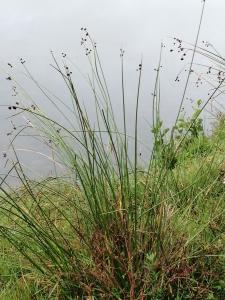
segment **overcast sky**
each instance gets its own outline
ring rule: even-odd
[[[98,43],[101,55],[106,72],[110,73],[110,81],[112,85],[119,72],[119,50],[122,46],[126,51],[127,71],[135,70],[142,54],[146,70],[154,69],[159,53],[160,42],[163,41],[167,44],[169,38],[175,36],[192,43],[195,38],[201,10],[202,0],[63,0],[9,0],[1,1],[0,20],[0,35],[1,39],[0,56],[0,62],[11,62],[14,66],[21,56],[28,62],[29,67],[47,86],[51,71],[49,65],[51,61],[50,48],[56,53],[67,52],[71,58],[80,68],[85,69],[83,52],[80,45],[81,27],[86,25],[92,36]],[[225,0],[207,0],[200,40],[209,40],[222,53],[225,44],[223,33],[225,26],[225,20],[224,16],[225,6]],[[169,69],[166,63],[170,61],[170,57],[165,63],[166,68]]]
[[[1,0],[0,21],[0,35],[1,39],[0,54],[1,69],[0,80],[0,95],[1,103],[12,103],[5,78],[4,66],[8,61],[14,65],[18,64],[20,57],[25,58],[29,67],[38,80],[58,94],[63,94],[57,79],[49,65],[51,63],[50,48],[56,53],[66,52],[75,63],[86,73],[85,57],[80,44],[81,33],[79,29],[83,26],[88,28],[92,36],[98,43],[103,63],[115,103],[119,103],[118,80],[120,68],[119,57],[119,50],[122,46],[126,51],[126,58],[125,58],[128,94],[134,93],[135,71],[142,55],[144,60],[145,76],[143,87],[143,97],[150,95],[153,84],[154,74],[153,70],[156,65],[161,41],[164,41],[166,45],[171,43],[170,37],[177,36],[189,42],[194,42],[202,6],[202,0],[63,0],[9,0],[5,1]],[[206,8],[201,33],[200,40],[209,40],[222,54],[225,44],[224,36],[225,22],[224,14],[225,10],[225,0],[206,0]],[[178,103],[177,96],[177,88],[170,84],[180,67],[177,59],[167,54],[163,62],[167,74],[163,84],[163,93],[165,99],[164,112],[169,119]],[[7,129],[5,117],[5,108],[0,108],[0,123],[2,127],[0,134],[1,139],[4,143],[0,143],[0,152],[4,150],[5,144],[4,136]],[[150,104],[144,99],[143,114],[146,119],[145,112],[149,113]],[[81,91],[85,100],[85,85],[81,84]],[[26,89],[31,89],[30,85],[25,83]]]
[[[1,23],[0,29],[1,39],[1,58],[6,59],[21,56],[38,57],[42,59],[46,57],[50,48],[56,50],[67,49],[76,53],[79,42],[80,32],[79,30],[81,26],[87,26],[95,37],[104,47],[118,49],[121,45],[137,54],[151,51],[155,52],[161,40],[169,36],[181,36],[186,40],[191,40],[194,38],[196,26],[198,21],[201,7],[201,0],[67,0],[63,1],[57,0],[8,0],[6,1],[1,1],[0,19]],[[221,0],[206,0],[207,4],[204,25],[202,31],[202,35],[209,38],[220,47],[223,46],[221,31],[224,27],[225,23],[224,15],[225,5],[225,1]]]

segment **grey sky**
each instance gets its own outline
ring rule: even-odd
[[[177,36],[187,41],[194,41],[201,8],[201,0],[71,0],[62,1],[58,0],[10,0],[6,1],[2,0],[0,14],[0,35],[1,39],[0,60],[4,62],[10,61],[14,64],[21,57],[26,58],[31,68],[42,82],[48,86],[50,55],[48,50],[52,49],[57,53],[65,50],[70,56],[81,68],[85,70],[85,60],[80,44],[80,26],[87,26],[94,38],[98,42],[101,52],[101,56],[107,71],[110,73],[110,80],[113,85],[113,79],[118,77],[119,65],[118,53],[121,46],[126,50],[127,72],[134,70],[142,54],[146,70],[150,71],[155,67],[158,56],[160,43],[163,39],[167,42],[168,37]],[[225,0],[207,0],[206,10],[200,39],[210,40],[216,47],[222,51],[224,44],[222,33],[225,26],[225,20],[223,15],[225,10]]]
[[[56,52],[66,51],[75,62],[83,69],[84,65],[84,58],[80,43],[80,26],[87,26],[94,38],[98,43],[101,50],[101,54],[106,70],[110,70],[111,82],[117,76],[119,60],[118,58],[119,48],[123,47],[127,53],[128,71],[133,70],[143,54],[146,70],[154,68],[158,56],[160,43],[163,40],[167,41],[167,37],[178,36],[184,40],[192,42],[195,37],[201,9],[201,0],[67,0],[63,1],[57,0],[11,0],[5,1],[1,0],[0,21],[0,35],[1,39],[0,56],[1,61],[14,63],[21,57],[25,57],[31,67],[47,85],[50,57],[49,50],[52,49]],[[225,0],[207,0],[205,15],[200,39],[210,40],[222,53],[224,47],[223,30],[225,23],[224,13],[225,9]]]
[[[26,55],[43,58],[50,48],[59,49],[65,48],[72,51],[78,45],[80,33],[79,28],[84,25],[88,27],[99,42],[104,46],[116,48],[123,44],[125,48],[133,49],[137,54],[151,50],[155,50],[161,39],[173,35],[183,36],[184,40],[189,40],[193,39],[200,12],[201,0],[83,0],[67,0],[63,1],[57,0],[11,0],[5,1],[1,0],[1,6],[0,17],[1,25],[0,29],[1,39],[1,57],[5,58]],[[220,33],[219,29],[224,28],[225,22],[223,15],[225,8],[225,2],[222,0],[207,0],[207,4],[205,18],[202,35],[206,35],[220,46]]]
[[[128,95],[134,93],[134,84],[136,79],[135,69],[143,54],[146,78],[143,84],[143,97],[151,93],[154,75],[153,69],[157,63],[160,44],[162,40],[167,44],[169,37],[176,36],[190,42],[194,41],[201,10],[201,0],[61,0],[0,0],[1,5],[0,16],[0,35],[1,39],[0,56],[1,65],[8,62],[15,64],[21,56],[26,59],[30,68],[37,79],[57,93],[61,94],[61,88],[57,80],[57,76],[53,75],[49,65],[51,61],[49,50],[52,49],[57,53],[64,51],[68,53],[73,61],[86,71],[86,64],[84,55],[80,45],[80,27],[86,26],[98,44],[103,62],[109,82],[110,87],[113,92],[116,104],[120,102],[118,87],[119,82],[118,75],[120,70],[119,59],[119,50],[122,46],[126,51],[126,64]],[[210,40],[222,54],[225,44],[223,33],[225,26],[225,0],[206,0],[206,8],[200,40]],[[166,99],[164,107],[164,114],[169,118],[178,102],[177,97],[177,88],[170,84],[179,68],[177,60],[166,55],[164,63],[167,71],[166,79],[163,83],[163,94]],[[0,95],[1,103],[10,103],[10,99],[5,80],[5,75],[2,71],[0,75],[1,84],[0,89]],[[4,140],[6,122],[4,118],[4,108],[0,108],[0,123],[2,127],[0,134],[1,139]],[[144,100],[142,110],[145,119],[150,112],[150,104]],[[81,91],[85,93],[86,86],[81,84]],[[6,146],[1,143],[0,152]],[[25,83],[25,87],[29,90],[30,86]],[[127,111],[132,112],[130,106]]]

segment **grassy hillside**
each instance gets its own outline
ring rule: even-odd
[[[1,284],[0,299],[75,299],[94,295],[98,298],[111,299],[143,299],[147,298],[152,299],[225,299],[225,183],[225,125],[222,117],[217,123],[212,136],[208,137],[201,134],[184,145],[177,154],[176,163],[173,168],[162,168],[161,161],[154,166],[149,174],[138,172],[137,181],[138,228],[135,234],[132,224],[130,223],[132,208],[122,209],[122,198],[119,184],[115,178],[113,187],[116,199],[111,199],[112,207],[108,210],[106,200],[99,199],[99,203],[88,204],[87,196],[81,186],[66,182],[59,178],[38,182],[23,182],[23,187],[7,194],[2,192],[1,213],[1,234],[10,240],[1,239],[0,263],[0,280]],[[129,197],[127,192],[125,201],[134,198],[135,192],[132,172],[129,176]],[[101,187],[105,188],[104,192],[110,198],[108,182],[103,182]],[[98,205],[102,205],[100,214]],[[89,211],[96,208],[96,213]],[[12,199],[6,203],[5,198]]]

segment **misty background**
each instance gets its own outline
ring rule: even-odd
[[[52,49],[60,62],[62,52],[66,53],[73,72],[73,77],[81,100],[87,107],[90,114],[94,113],[93,101],[90,97],[87,84],[74,65],[78,67],[86,75],[90,70],[84,50],[81,46],[81,27],[87,27],[93,39],[97,42],[98,48],[103,65],[116,115],[120,118],[122,107],[120,61],[120,48],[125,49],[125,77],[127,112],[129,119],[128,129],[132,135],[134,112],[137,85],[137,67],[143,57],[143,78],[141,90],[140,111],[140,137],[147,144],[151,144],[150,132],[152,100],[151,94],[153,90],[155,74],[154,68],[157,67],[161,42],[166,46],[163,51],[161,83],[162,115],[167,125],[171,124],[175,116],[180,102],[186,74],[178,85],[174,80],[180,71],[190,60],[190,55],[181,63],[179,53],[170,52],[174,36],[194,44],[202,6],[202,0],[93,0],[69,0],[65,1],[53,0],[10,0],[1,2],[0,19],[1,23],[0,30],[1,43],[0,52],[0,141],[0,172],[4,174],[6,161],[5,152],[9,158],[8,147],[11,136],[6,134],[12,131],[13,124],[10,122],[8,106],[14,104],[16,100],[12,95],[12,82],[5,79],[9,76],[16,80],[45,111],[54,117],[55,112],[51,105],[24,74],[23,66],[19,63],[22,57],[26,62],[26,66],[38,82],[66,101],[68,101],[68,94],[62,81],[57,73],[51,68],[52,58],[50,53]],[[205,40],[209,41],[223,54],[225,43],[224,38],[221,33],[225,27],[224,13],[225,9],[225,2],[221,0],[207,0],[206,7],[199,42]],[[28,149],[40,152],[45,151],[35,141],[26,137],[19,140],[16,145],[19,154],[28,168],[36,170],[37,174],[51,174],[51,167],[41,155],[21,150]],[[207,84],[197,91],[191,83],[186,96],[196,99],[207,97]],[[17,117],[15,127],[25,121]],[[27,101],[27,97],[24,93],[24,98],[19,101]],[[191,106],[187,99],[187,111]],[[12,65],[14,69],[9,68],[8,63]]]

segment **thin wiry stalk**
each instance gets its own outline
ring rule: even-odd
[[[177,123],[180,116],[180,115],[184,101],[185,97],[189,82],[192,71],[192,68],[194,61],[195,56],[198,43],[200,33],[203,20],[204,13],[205,9],[206,2],[204,1],[203,1],[201,13],[200,19],[197,32],[196,39],[194,45],[194,49],[193,49],[191,61],[187,77],[183,93],[180,104],[178,110],[178,111],[175,122],[175,127]],[[172,133],[173,135],[173,132]]]
[[[129,186],[130,188],[129,178],[128,159],[129,154],[128,153],[128,148],[127,133],[126,122],[127,124],[126,117],[126,110],[125,99],[125,95],[124,76],[124,53],[122,49],[120,54],[121,58],[121,73],[122,93],[123,111],[123,118],[124,136],[124,142],[125,168],[126,187],[128,195],[129,200],[130,198],[130,193]]]
[[[136,238],[137,224],[137,209],[138,211],[137,202],[137,171],[138,173],[137,166],[138,153],[137,149],[138,129],[138,111],[139,107],[140,89],[141,85],[142,67],[142,59],[141,62],[139,66],[139,71],[138,84],[136,102],[135,123],[135,137],[134,156],[134,228],[135,236]]]

